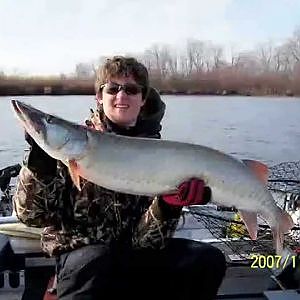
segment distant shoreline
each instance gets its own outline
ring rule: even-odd
[[[94,84],[94,79],[12,79],[0,79],[0,96],[24,96],[47,95],[95,95]],[[232,89],[228,88],[218,88],[218,86],[211,87],[210,82],[205,82],[208,84],[203,84],[198,88],[188,89],[183,87],[180,89],[173,88],[169,89],[152,84],[158,90],[161,95],[183,95],[185,96],[192,95],[207,96],[205,95],[218,96],[289,96],[287,97],[300,96],[289,89],[277,89],[263,88],[257,89],[251,88],[247,89],[239,88]]]

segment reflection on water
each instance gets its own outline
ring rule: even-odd
[[[300,99],[294,98],[233,97],[195,96],[161,96],[167,105],[166,115],[163,121],[163,128],[162,132],[163,138],[206,145],[223,151],[240,158],[249,158],[261,160],[269,164],[273,164],[284,161],[295,161],[300,160],[300,132],[299,128],[300,120]],[[10,104],[11,97],[0,97],[0,168],[21,161],[23,156],[23,149],[27,147],[23,137],[23,131],[20,125],[14,117]],[[15,97],[18,99],[31,104],[48,112],[56,114],[72,121],[83,123],[85,118],[89,115],[89,108],[94,106],[94,96],[35,96],[33,97]]]
[[[169,138],[182,140],[207,145],[226,152],[241,158],[249,158],[261,160],[269,164],[290,160],[300,160],[300,155],[298,150],[300,145],[300,132],[299,128],[300,116],[300,99],[294,98],[232,97],[180,97],[168,96],[164,98],[168,104],[168,108],[165,121],[164,133]]]

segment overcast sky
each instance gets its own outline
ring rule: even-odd
[[[20,73],[28,75],[38,74],[42,75],[51,74],[69,73],[74,71],[76,63],[91,61],[102,55],[133,53],[141,52],[155,43],[167,43],[177,47],[183,46],[187,38],[206,40],[237,49],[249,49],[258,43],[270,40],[279,43],[292,36],[294,30],[300,26],[300,0],[145,0],[0,0],[0,69],[8,73]]]

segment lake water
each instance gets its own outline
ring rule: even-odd
[[[196,143],[209,146],[223,151],[239,158],[258,159],[270,165],[285,161],[300,161],[300,98],[243,97],[199,96],[161,96],[167,106],[166,114],[162,124],[163,128],[162,133],[163,138],[173,140]],[[24,142],[23,130],[13,114],[10,104],[11,97],[0,97],[0,168],[22,161],[24,148],[28,146]],[[89,114],[89,108],[94,106],[94,96],[28,96],[14,98],[31,104],[47,112],[53,113],[70,120],[82,123]]]

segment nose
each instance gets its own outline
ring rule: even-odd
[[[121,98],[127,97],[127,95],[123,89],[120,89],[116,95],[116,98],[120,99]]]

